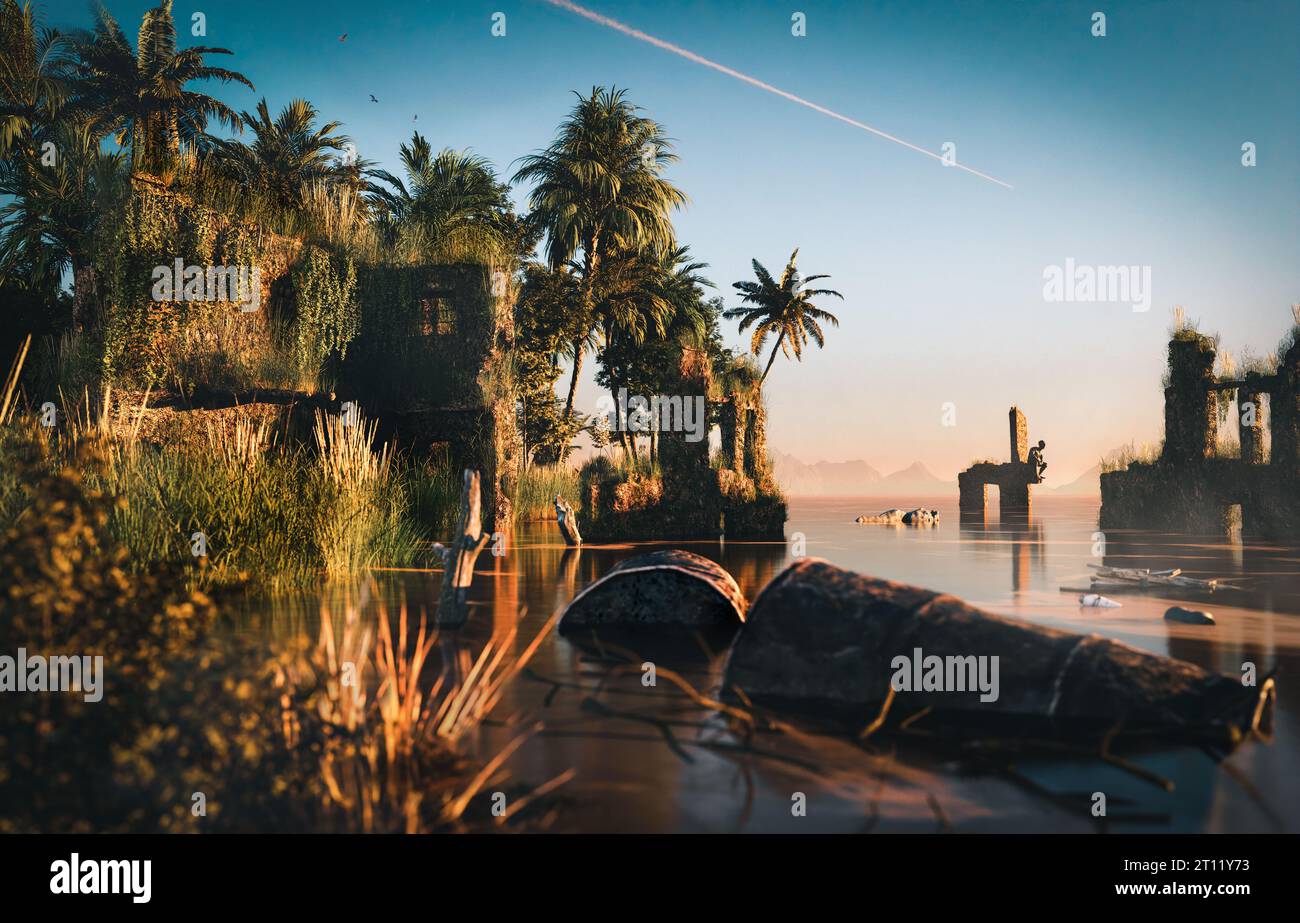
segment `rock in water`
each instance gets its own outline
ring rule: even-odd
[[[1201,610],[1193,610],[1177,606],[1168,609],[1164,615],[1164,619],[1168,621],[1194,625],[1215,625],[1216,621],[1211,613]]]
[[[698,628],[737,627],[745,620],[746,601],[739,587],[727,571],[709,559],[682,550],[666,550],[639,556],[622,561],[604,576],[578,593],[565,609],[560,625],[561,631],[604,627],[653,626]]]
[[[860,524],[915,525],[937,525],[939,521],[939,510],[918,508],[907,511],[900,508],[892,508],[875,515],[858,517],[855,522]]]
[[[752,605],[744,629],[732,648],[724,680],[724,694],[736,696],[737,688],[754,701],[852,721],[859,730],[877,716],[892,684],[897,692],[888,717],[896,722],[932,707],[922,724],[936,723],[955,735],[997,733],[1013,736],[1059,736],[1095,739],[1118,727],[1123,735],[1155,736],[1232,746],[1261,721],[1274,697],[1271,678],[1256,689],[1175,659],[1156,656],[1096,635],[1087,636],[1041,627],[984,612],[955,597],[913,586],[859,575],[814,558],[795,563],[769,583]]]

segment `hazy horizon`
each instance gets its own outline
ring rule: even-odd
[[[769,447],[774,463],[774,474],[784,493],[791,497],[886,497],[923,499],[928,496],[957,496],[956,472],[950,477],[944,477],[923,460],[918,459],[900,469],[880,468],[867,459],[810,461],[776,447]],[[1046,480],[1035,489],[1035,496],[1052,495],[1101,497],[1098,477],[1087,478],[1100,467],[1097,463],[1082,472],[1049,471]],[[870,469],[863,478],[859,465]]]

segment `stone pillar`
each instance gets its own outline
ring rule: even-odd
[[[746,422],[743,449],[744,453],[744,474],[756,482],[763,481],[768,473],[768,463],[765,433],[765,412],[761,403],[746,412]]]
[[[1023,413],[1017,407],[1013,406],[1009,410],[1010,433],[1010,460],[1014,463],[1026,463],[1028,456],[1028,443],[1027,422]]]
[[[478,390],[484,403],[483,423],[474,440],[482,457],[480,464],[483,524],[494,532],[507,531],[512,527],[514,513],[510,499],[522,469],[523,445],[516,409],[517,395],[510,372],[514,339],[514,311],[508,307],[514,304],[517,293],[505,274],[496,274],[487,267],[481,267],[483,276],[478,282],[478,291],[488,293],[487,301],[481,308],[486,322],[478,348],[485,348],[482,370],[478,378]],[[504,388],[500,382],[511,382]]]
[[[1285,476],[1300,475],[1300,339],[1282,357],[1277,374],[1277,383],[1270,397],[1270,426],[1272,437],[1271,463]]]
[[[1239,389],[1237,405],[1241,459],[1244,464],[1259,465],[1264,464],[1264,428],[1262,398],[1264,392]]]
[[[742,467],[744,455],[746,413],[739,405],[737,396],[732,395],[730,400],[719,406],[719,424],[721,444],[722,467],[739,471]]]
[[[709,442],[708,437],[694,442],[687,440],[685,432],[660,431],[660,464],[663,471],[678,476],[709,470]],[[702,350],[683,348],[679,366],[680,379],[679,392],[684,400],[693,400],[698,395],[705,396],[705,420],[708,418],[708,398],[711,378],[707,356]]]
[[[987,499],[987,484],[977,479],[967,470],[958,474],[959,498],[959,505],[960,513],[964,516],[977,516],[981,518],[985,515]]]
[[[1168,349],[1169,383],[1165,390],[1165,442],[1161,459],[1173,464],[1195,463],[1213,456],[1217,437],[1217,399],[1211,388],[1214,383],[1213,368],[1216,354],[1214,344],[1210,338],[1197,334],[1185,334],[1171,339]]]

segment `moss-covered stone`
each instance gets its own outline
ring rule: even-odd
[[[1165,391],[1166,439],[1161,457],[1153,464],[1139,464],[1101,475],[1101,527],[1181,532],[1225,536],[1243,535],[1286,540],[1300,534],[1300,432],[1300,345],[1293,343],[1280,356],[1276,374],[1248,373],[1243,379],[1219,380],[1213,374],[1216,351],[1214,339],[1182,329],[1170,340],[1168,384]],[[1269,394],[1272,439],[1271,464],[1264,465],[1264,430],[1261,418],[1241,425],[1241,458],[1215,458],[1218,417],[1218,395],[1236,390],[1238,404],[1249,401],[1259,408],[1263,394]]]

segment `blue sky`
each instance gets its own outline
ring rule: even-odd
[[[751,257],[777,271],[797,245],[804,272],[827,272],[846,301],[827,303],[843,324],[799,366],[779,359],[769,380],[770,444],[807,460],[864,458],[887,472],[919,459],[946,478],[976,457],[1005,455],[1006,407],[1019,403],[1062,480],[1123,442],[1159,438],[1163,352],[1172,305],[1180,304],[1231,349],[1271,350],[1290,323],[1289,305],[1300,300],[1300,2],[1138,2],[1003,0],[999,2],[584,2],[587,8],[933,151],[953,141],[959,160],[1013,184],[1010,191],[544,2],[197,2],[175,7],[183,45],[202,42],[235,50],[231,63],[258,86],[218,89],[220,97],[241,110],[265,94],[274,110],[299,95],[344,124],[362,155],[395,170],[397,146],[416,126],[435,146],[472,147],[508,175],[513,160],[548,143],[578,90],[616,83],[668,129],[682,159],[669,174],[693,199],[675,224],[731,305],[731,282],[751,277]],[[1082,264],[1151,266],[1153,304],[1144,314],[1124,304],[1047,303],[1042,272],[1069,257]],[[45,3],[51,25],[88,25],[85,4]],[[107,3],[130,36],[149,2]],[[185,27],[196,10],[207,15],[207,39],[190,39]],[[1107,13],[1105,38],[1090,35],[1094,10]],[[1242,167],[1241,144],[1256,143],[1258,166]],[[791,13],[806,13],[807,36],[791,36]],[[506,13],[506,37],[490,35],[493,12]],[[956,403],[957,426],[940,425],[944,403]],[[596,390],[587,385],[579,396],[594,411]]]

